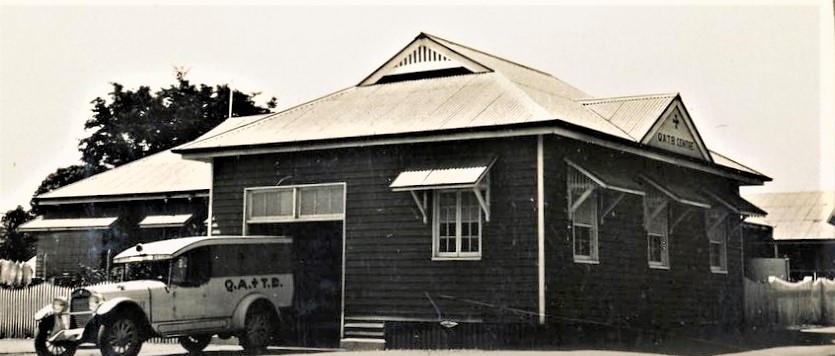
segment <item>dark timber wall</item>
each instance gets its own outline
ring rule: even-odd
[[[628,194],[605,219],[599,230],[599,265],[573,263],[571,226],[567,216],[565,156],[580,164],[587,160],[603,162],[610,171],[633,177],[641,173],[647,173],[696,186],[713,186],[735,191],[736,187],[729,182],[717,177],[607,149],[583,144],[573,140],[551,137],[546,140],[546,185],[549,189],[546,198],[546,238],[547,312],[552,322],[557,322],[576,319],[619,326],[653,330],[660,329],[724,326],[738,326],[742,319],[743,294],[742,275],[742,246],[739,227],[732,231],[727,248],[728,274],[711,273],[709,262],[709,244],[705,231],[704,210],[696,208],[669,235],[670,270],[650,269],[647,262],[647,239],[643,224],[643,204],[641,196]],[[616,193],[605,190],[601,201],[612,198]],[[671,201],[675,214],[684,207]]]
[[[443,318],[489,322],[532,321],[518,310],[536,313],[538,305],[536,206],[536,137],[423,144],[216,158],[214,162],[214,212],[222,234],[241,234],[244,187],[276,185],[337,182],[347,182],[345,316],[379,316],[437,320],[436,303]],[[573,263],[570,226],[567,217],[565,156],[581,164],[586,160],[603,161],[610,170],[633,178],[641,173],[652,173],[698,186],[708,185],[736,191],[736,185],[718,177],[563,138],[545,137],[546,307],[549,323],[580,320],[646,329],[712,326],[719,324],[738,325],[742,316],[742,278],[740,229],[735,229],[728,242],[728,274],[715,274],[710,271],[708,241],[704,231],[704,212],[696,208],[670,235],[670,270],[650,269],[647,264],[647,241],[643,224],[642,197],[628,194],[606,218],[600,229],[599,265]],[[491,172],[492,220],[483,226],[483,254],[480,261],[433,261],[431,224],[424,224],[409,192],[392,192],[387,186],[404,169],[436,164],[450,159],[495,156],[499,158]],[[604,192],[603,200],[615,196],[612,192]],[[671,201],[675,211],[683,208]]]
[[[518,138],[514,139],[438,143],[311,152],[218,158],[214,162],[214,213],[222,234],[241,234],[244,187],[270,186],[283,179],[283,184],[342,182],[347,183],[346,218],[346,273],[345,316],[384,316],[435,320],[439,317],[431,302],[436,303],[444,318],[486,321],[515,316],[506,314],[507,307],[536,312],[537,307],[536,250],[536,138]],[[408,192],[393,192],[387,187],[403,169],[425,166],[430,167],[444,161],[495,156],[499,158],[491,171],[492,219],[483,226],[483,253],[481,261],[432,261],[432,224],[424,224],[418,209]],[[490,303],[496,307],[486,307],[472,301]]]

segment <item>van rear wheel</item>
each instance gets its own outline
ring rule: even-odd
[[[247,311],[244,325],[244,329],[239,337],[240,344],[249,355],[258,354],[262,352],[267,348],[275,330],[275,324],[276,318],[275,313],[270,306],[264,303],[259,303],[250,307]]]
[[[212,335],[189,335],[187,336],[183,336],[178,339],[179,342],[185,349],[191,353],[195,353],[200,352],[208,346],[212,339]]]

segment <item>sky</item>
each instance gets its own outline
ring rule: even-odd
[[[155,89],[174,83],[174,66],[187,68],[189,81],[208,84],[231,83],[237,90],[260,93],[263,100],[276,96],[280,110],[357,84],[423,31],[548,72],[595,97],[678,92],[707,146],[764,173],[775,180],[747,192],[833,189],[835,182],[834,76],[832,3],[812,1],[726,4],[677,2],[672,5],[615,3],[508,6],[438,6],[321,5],[171,6],[136,3],[132,6],[22,6],[0,0],[0,112],[0,212],[22,204],[25,208],[39,183],[57,168],[79,163],[78,141],[89,134],[82,126],[91,115],[91,99],[107,96],[113,81],[132,89],[144,84]]]

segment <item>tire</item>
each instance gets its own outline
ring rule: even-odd
[[[124,316],[118,316],[104,320],[103,325],[99,328],[98,343],[99,347],[103,356],[136,356],[139,352],[144,341],[142,337],[141,323],[134,317],[128,315]]]
[[[184,348],[190,353],[198,353],[204,350],[208,345],[211,341],[213,335],[189,335],[178,338],[179,343]]]
[[[70,356],[74,355],[77,347],[77,344],[70,342],[66,342],[54,344],[48,341],[50,335],[54,324],[54,316],[50,316],[41,320],[38,325],[35,333],[34,344],[36,352],[39,356]]]
[[[277,319],[273,310],[268,304],[259,303],[250,307],[247,311],[243,330],[239,337],[240,344],[248,355],[253,355],[262,353],[267,347],[272,339],[275,329],[275,323]]]

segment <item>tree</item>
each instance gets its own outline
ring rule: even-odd
[[[0,258],[15,261],[24,261],[34,256],[35,250],[35,242],[23,233],[17,231],[17,228],[22,224],[33,219],[35,216],[31,212],[24,210],[22,206],[17,206],[17,208],[6,212],[0,220],[0,229],[2,233],[2,239],[0,242]]]
[[[99,97],[93,100],[93,117],[85,123],[85,129],[94,131],[90,136],[81,140],[79,146],[82,156],[82,161],[90,167],[113,168],[146,156],[190,141],[205,133],[226,119],[228,114],[229,89],[227,85],[210,86],[203,84],[196,86],[185,79],[186,72],[181,69],[176,69],[176,84],[153,93],[148,86],[141,86],[136,91],[126,90],[119,83],[112,83],[114,89],[109,95],[109,101]],[[257,106],[253,100],[259,93],[245,94],[234,90],[232,116],[243,116],[267,113],[276,106],[274,97],[267,103],[267,107]]]

